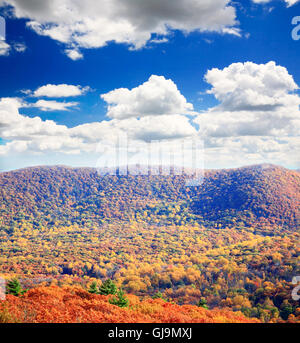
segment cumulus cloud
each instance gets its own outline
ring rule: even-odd
[[[299,96],[288,93],[299,89],[292,77],[284,67],[278,66],[273,62],[259,65],[251,62],[245,63],[234,63],[222,70],[214,68],[206,73],[205,80],[213,86],[208,92],[214,95],[221,103],[221,110],[240,111],[245,110],[254,111],[258,110],[272,111],[281,106],[292,105],[299,105]]]
[[[67,111],[71,108],[76,107],[78,104],[78,102],[61,102],[45,100],[40,100],[35,103],[31,106],[41,109],[43,111]]]
[[[165,37],[173,30],[179,30],[185,33],[196,31],[201,31],[233,34],[237,34],[237,29],[236,11],[230,0],[149,0],[145,1],[135,0],[105,0],[101,1],[87,0],[83,1],[79,0],[0,0],[0,5],[8,4],[12,6],[14,15],[18,18],[28,18],[28,26],[41,35],[48,36],[66,45],[66,54],[75,61],[83,56],[77,49],[84,48],[97,48],[105,46],[110,41],[127,44],[135,50],[145,46],[151,39],[153,34]]]
[[[133,90],[128,90],[130,99],[134,99],[133,109],[128,112],[126,107],[124,112],[118,111],[119,115],[115,116],[108,111],[112,119],[81,125],[71,128],[57,124],[53,121],[44,121],[38,117],[33,118],[20,114],[22,107],[38,107],[45,111],[63,111],[78,104],[71,102],[60,102],[49,100],[40,100],[33,104],[24,103],[21,99],[11,98],[3,98],[0,102],[0,136],[9,141],[5,146],[1,146],[0,153],[5,154],[23,151],[41,152],[80,153],[95,152],[99,144],[112,144],[122,135],[126,134],[132,142],[149,142],[153,140],[174,140],[197,134],[188,117],[176,112],[189,112],[192,107],[179,92],[173,81],[160,77],[153,76],[149,81]],[[54,96],[57,92],[57,88],[45,86],[38,89],[35,96]],[[114,96],[117,92],[118,106],[122,105],[124,101],[123,96],[119,97],[119,90],[115,90]],[[167,105],[159,105],[159,100],[165,101]],[[70,95],[72,92],[65,92],[64,96]],[[117,99],[110,94],[109,98]]]
[[[266,136],[275,136],[280,137],[297,136],[300,128],[300,110],[299,112],[300,99],[299,95],[293,92],[299,88],[293,78],[284,67],[279,66],[272,62],[258,65],[250,62],[244,63],[235,63],[222,70],[218,69],[209,70],[204,79],[213,86],[207,93],[213,94],[220,102],[219,105],[204,112],[197,117],[195,121],[200,127],[202,134],[209,137]]]
[[[123,119],[133,117],[157,116],[164,115],[187,114],[193,113],[193,105],[187,102],[184,96],[181,94],[176,85],[172,80],[168,80],[161,76],[152,75],[147,82],[131,90],[124,88],[117,89],[105,94],[101,94],[101,98],[105,100],[109,105],[107,115],[111,118]]]
[[[60,98],[80,96],[86,93],[89,89],[89,87],[84,87],[72,85],[62,84],[58,85],[48,84],[47,85],[40,87],[36,90],[33,93],[33,97],[37,97]]]
[[[0,101],[0,137],[6,141],[6,145],[0,145],[0,154],[6,156],[28,152],[32,154],[76,154],[83,157],[90,155],[97,156],[97,152],[107,146],[113,147],[122,135],[126,135],[135,148],[154,140],[163,140],[167,144],[173,142],[179,146],[182,139],[197,136],[205,142],[205,155],[206,167],[237,167],[242,165],[260,163],[275,163],[299,168],[298,156],[300,151],[299,131],[300,129],[299,96],[293,93],[298,87],[286,69],[271,62],[266,64],[242,63],[233,64],[222,70],[214,69],[207,71],[206,80],[211,83],[210,93],[216,96],[220,104],[195,116],[189,116],[192,111],[192,107],[178,90],[173,81],[157,76],[153,76],[143,84],[131,90],[119,89],[106,94],[106,100],[109,105],[107,114],[109,119],[98,122],[84,124],[69,128],[49,120],[45,121],[38,117],[33,118],[21,114],[22,107],[29,106],[20,99],[3,97]],[[237,104],[232,106],[228,98]],[[261,97],[258,104],[256,97]],[[255,96],[251,92],[258,92]],[[97,158],[93,158],[96,165]]]
[[[51,120],[43,120],[39,117],[33,117],[33,118],[20,114],[20,108],[28,106],[19,99],[15,98],[2,98],[0,101],[0,137],[8,142],[4,145],[0,145],[0,154],[7,156],[11,154],[28,152],[34,154],[39,153],[60,152],[65,154],[83,151],[83,145],[80,138],[70,137],[69,130],[66,126],[58,124]]]
[[[27,104],[24,104],[22,100],[17,98],[2,98],[0,101],[0,135],[3,139],[10,140],[30,140],[38,136],[46,136],[46,137],[55,135],[59,136],[67,132],[67,127],[62,125],[57,125],[54,121],[50,120],[43,121],[40,117],[36,117],[32,118],[20,114],[20,109],[23,107],[27,107]]]

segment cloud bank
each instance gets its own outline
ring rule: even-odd
[[[22,107],[29,106],[22,99],[12,98],[1,98],[0,103],[0,137],[6,142],[0,146],[0,154],[4,156],[23,153],[38,154],[58,153],[64,156],[71,154],[84,157],[89,154],[96,155],[99,147],[115,144],[119,136],[126,134],[130,140],[137,145],[154,140],[170,140],[177,142],[196,135],[205,142],[205,153],[206,167],[231,167],[256,163],[275,163],[283,165],[298,167],[300,119],[298,87],[293,78],[284,67],[276,65],[274,61],[261,65],[250,62],[234,63],[223,69],[212,69],[207,71],[205,78],[210,85],[208,93],[214,95],[219,102],[217,106],[196,114],[193,107],[181,93],[174,82],[161,76],[153,75],[144,83],[132,89],[116,89],[100,96],[107,102],[107,119],[100,122],[88,123],[71,128],[64,125],[59,125],[50,120],[43,121],[39,116],[33,118],[21,114]],[[72,104],[47,100],[38,100],[39,106],[45,110],[64,104],[68,107]]]

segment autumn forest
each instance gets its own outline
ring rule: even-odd
[[[300,172],[272,165],[258,165],[244,168],[221,170],[206,170],[202,184],[195,187],[185,186],[185,175],[155,176],[102,176],[93,168],[35,167],[0,174],[0,276],[9,284],[6,300],[0,301],[0,323],[13,322],[31,323],[48,322],[259,322],[267,323],[300,322],[299,301],[292,299],[293,278],[300,274],[299,266]]]

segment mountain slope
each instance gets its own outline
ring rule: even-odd
[[[181,216],[184,211],[188,220],[200,221],[204,220],[215,221],[224,218],[241,217],[252,222],[261,218],[267,219],[271,223],[283,224],[288,228],[294,229],[299,227],[300,181],[300,174],[296,171],[270,165],[261,165],[235,169],[206,171],[203,185],[196,187],[185,187],[185,176],[102,176],[98,174],[96,169],[86,168],[51,167],[36,167],[0,174],[1,227],[7,229],[17,221],[24,219],[51,224],[57,220],[77,222],[84,225],[88,221],[102,222],[104,220],[127,220],[138,217],[146,220],[151,220],[151,214],[161,219],[170,214]]]
[[[246,167],[237,169],[216,171],[207,173],[204,185],[198,195],[198,199],[194,202],[195,210],[204,215],[210,216],[214,218],[223,215],[227,212],[234,211],[234,212],[249,211],[258,218],[262,217],[271,220],[271,222],[277,222],[289,224],[293,227],[299,226],[300,188],[300,173],[271,165],[258,165],[256,166]]]

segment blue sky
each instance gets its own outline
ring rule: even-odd
[[[62,164],[95,166],[96,146],[120,130],[126,131],[132,140],[142,140],[152,134],[155,139],[180,139],[197,133],[205,142],[206,168],[236,167],[241,165],[260,163],[276,163],[291,168],[299,168],[299,130],[299,101],[300,70],[299,66],[300,42],[292,39],[292,18],[300,15],[300,3],[291,4],[296,1],[248,1],[232,2],[225,0],[207,1],[208,12],[202,16],[201,0],[186,0],[181,2],[187,7],[178,9],[177,1],[166,0],[166,8],[157,8],[157,0],[148,0],[154,7],[145,7],[138,5],[120,10],[116,1],[116,8],[107,8],[107,14],[97,16],[97,9],[79,8],[78,1],[62,0],[68,7],[70,21],[57,14],[57,9],[45,0],[44,5],[32,6],[35,1],[0,1],[1,14],[6,20],[6,39],[0,46],[0,99],[0,169],[5,170],[40,164]],[[47,85],[75,86],[82,91],[79,96],[48,95],[45,88],[42,96],[33,95],[36,90]],[[270,75],[278,75],[276,81],[263,84],[255,96],[253,86],[242,80],[258,77],[257,82],[265,82]],[[152,75],[161,77],[136,91],[132,91],[146,83]],[[141,22],[129,15],[134,10],[141,15]],[[117,20],[110,20],[111,13],[120,16],[120,29]],[[226,82],[235,90],[226,92],[223,88]],[[146,123],[151,126],[146,133],[141,131]],[[239,107],[228,106],[229,102],[239,102]],[[275,61],[275,67],[266,67],[270,61]],[[236,63],[242,63],[242,68],[233,68]],[[168,133],[168,118],[173,126]],[[118,91],[127,88],[128,95]],[[245,62],[251,62],[253,66],[246,67]],[[161,122],[165,124],[164,128],[157,126]],[[183,15],[174,13],[187,10]],[[104,120],[110,123],[107,127],[103,124]],[[60,144],[47,143],[60,140]],[[49,130],[48,120],[53,121]],[[81,24],[78,34],[75,28]],[[158,96],[149,95],[151,90]],[[131,103],[141,101],[134,107]],[[153,109],[149,109],[149,104],[153,103]],[[216,67],[220,73],[213,73]],[[158,101],[165,102],[164,107]],[[236,81],[233,87],[232,78]]]

